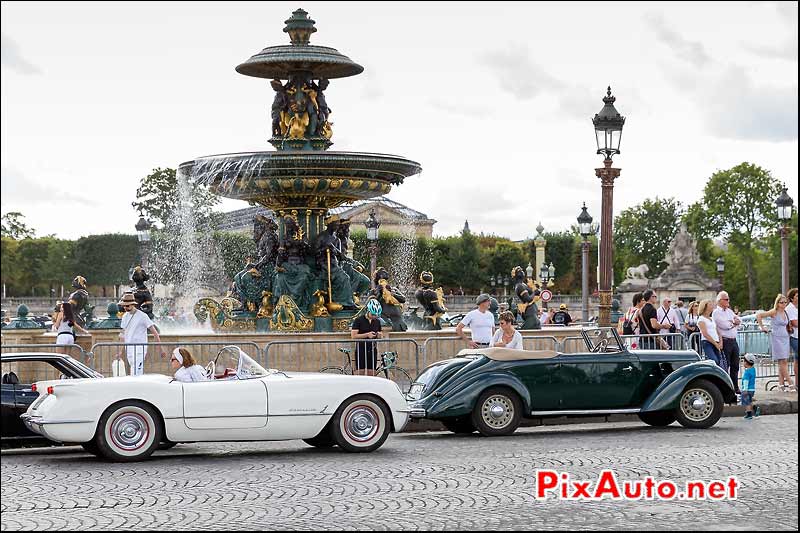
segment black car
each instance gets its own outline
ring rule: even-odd
[[[45,352],[34,353],[26,352],[22,353],[3,353],[0,357],[2,368],[2,434],[0,440],[2,447],[39,442],[51,443],[40,435],[33,433],[24,426],[20,417],[39,396],[39,392],[32,390],[32,383],[44,380],[86,378],[103,378],[102,374],[97,373],[84,364],[65,354]]]

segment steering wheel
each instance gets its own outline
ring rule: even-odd
[[[210,380],[214,379],[215,373],[215,363],[212,359],[205,368],[206,372],[206,377]]]
[[[592,349],[591,353],[597,353],[604,352],[606,349],[608,345],[608,339],[603,339]]]

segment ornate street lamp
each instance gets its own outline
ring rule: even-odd
[[[788,292],[789,286],[788,240],[790,231],[789,221],[791,220],[793,209],[793,201],[787,192],[787,188],[783,186],[781,194],[775,201],[777,212],[777,217],[781,224],[780,232],[781,242],[781,293],[785,295]]]
[[[614,107],[615,98],[611,94],[610,85],[607,90],[607,96],[603,98],[604,106],[601,110],[592,120],[595,130],[597,145],[597,154],[604,155],[604,167],[595,169],[597,177],[601,179],[602,193],[599,283],[600,306],[598,322],[600,326],[611,326],[611,313],[613,248],[612,233],[613,209],[613,189],[614,181],[620,174],[620,169],[611,167],[613,155],[620,153],[621,134],[625,120]]]
[[[135,226],[136,231],[141,250],[140,254],[141,260],[141,266],[145,266],[148,262],[149,256],[150,231],[152,227],[152,223],[147,220],[140,211],[140,218]]]
[[[582,237],[581,249],[582,251],[582,322],[588,322],[589,314],[589,279],[588,275],[590,243],[588,239],[593,233],[592,217],[590,216],[584,203],[580,214],[577,219],[580,233]]]
[[[372,288],[375,289],[374,275],[377,265],[377,244],[379,237],[379,232],[380,222],[376,217],[374,208],[372,208],[364,224],[366,228],[367,239],[369,243],[370,261],[370,279]]]
[[[548,281],[547,286],[551,288],[554,284],[555,274],[555,268],[551,262],[548,268]]]
[[[508,294],[507,290],[510,280],[510,276],[504,274],[503,278],[503,282],[504,292],[503,297],[506,298]]]
[[[533,274],[534,274],[534,270],[532,266],[530,261],[525,269],[528,280],[532,280]]]
[[[716,269],[718,276],[721,289],[723,285],[723,279],[725,267],[725,260],[723,257],[719,257],[715,262],[716,266]]]

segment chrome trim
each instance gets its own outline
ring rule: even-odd
[[[91,420],[68,420],[44,421],[42,416],[32,416],[25,413],[19,416],[24,422],[28,422],[33,423],[40,425],[51,424],[71,424],[88,423],[92,423],[96,421]]]
[[[638,408],[633,408],[631,409],[594,410],[565,410],[543,411],[532,411],[530,415],[538,415],[542,416],[549,415],[596,415],[619,414],[634,414],[638,413],[642,410]]]
[[[409,414],[410,418],[425,418],[427,413],[426,414],[426,409],[420,408],[412,408],[409,410]]]

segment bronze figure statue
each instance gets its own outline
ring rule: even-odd
[[[393,331],[406,331],[407,327],[402,317],[403,305],[406,301],[405,296],[398,290],[392,287],[389,283],[389,273],[384,267],[377,267],[374,277],[375,288],[371,291],[371,295],[375,297],[381,304],[383,310],[382,315],[384,318],[388,319]]]
[[[432,272],[423,271],[419,278],[422,285],[415,293],[415,297],[424,310],[422,330],[441,330],[441,317],[448,311],[444,304],[444,297],[442,288],[433,289],[434,278]]]
[[[72,307],[73,315],[77,324],[82,327],[86,326],[87,319],[91,320],[91,309],[88,303],[89,294],[87,288],[87,282],[85,278],[81,276],[76,276],[72,282],[72,287],[76,289],[69,296],[68,302]]]
[[[336,234],[339,227],[339,217],[335,215],[326,219],[326,230],[320,233],[317,237],[315,248],[315,256],[320,286],[327,288],[329,295],[329,304],[338,304],[345,309],[355,309],[353,298],[353,291],[349,277],[341,265],[343,257],[340,240]],[[332,311],[330,305],[327,310]]]
[[[145,270],[140,266],[136,266],[131,275],[130,279],[135,285],[133,293],[138,308],[148,316],[152,320],[154,320],[152,294],[146,286],[144,282],[149,280],[149,276]]]
[[[512,277],[515,284],[515,293],[520,302],[517,307],[523,319],[523,324],[522,329],[541,329],[537,303],[540,299],[540,292],[534,285],[532,280],[528,280],[525,271],[520,266],[516,266],[512,271]]]

